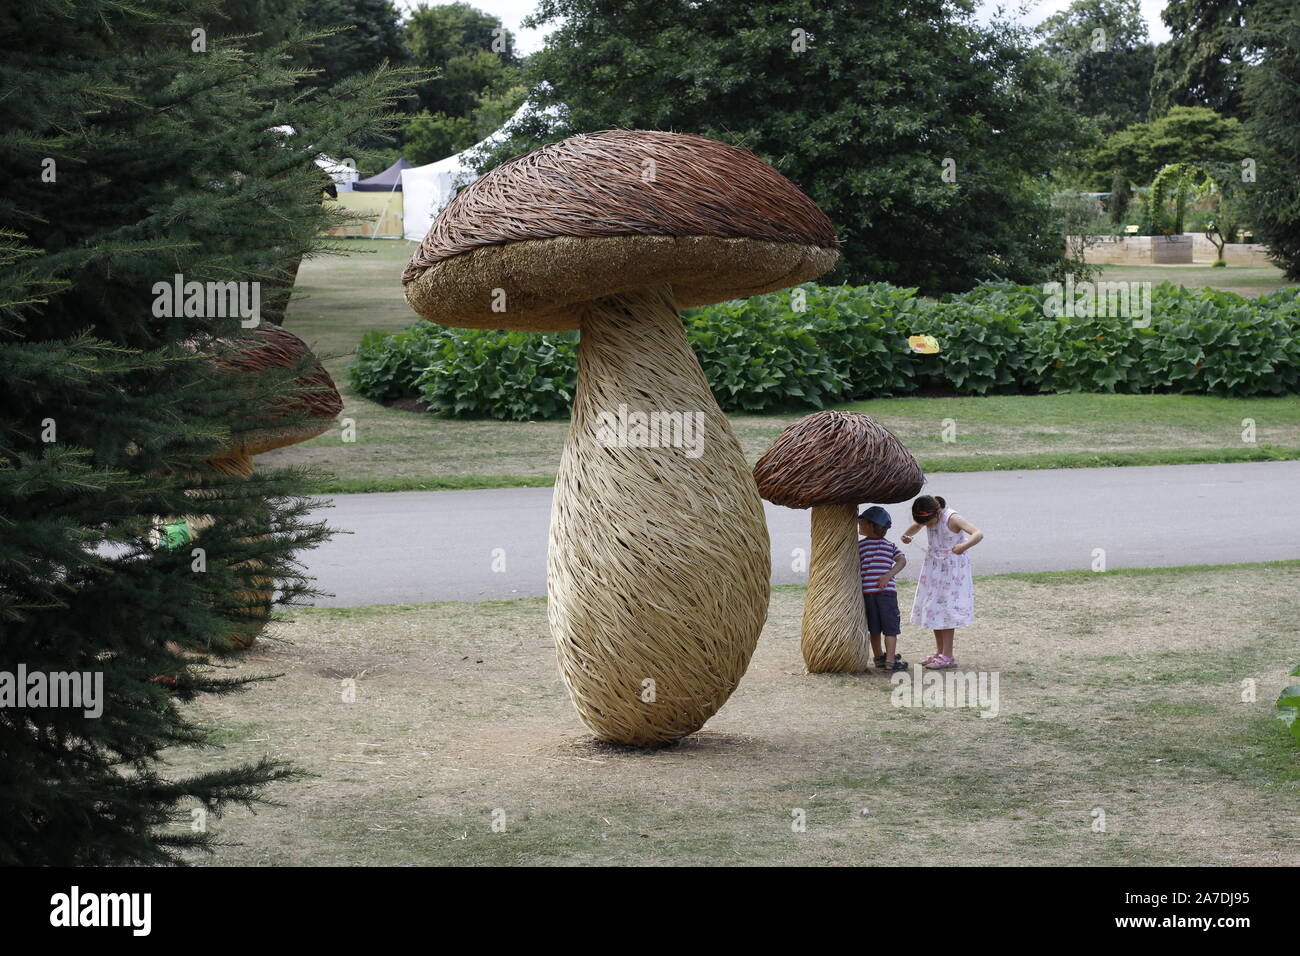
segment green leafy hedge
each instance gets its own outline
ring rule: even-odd
[[[416,381],[430,366],[446,341],[454,336],[452,330],[423,321],[397,333],[368,332],[362,338],[355,358],[349,368],[349,378],[354,388],[363,395],[377,401],[384,402],[418,395]]]
[[[1188,290],[1166,283],[1151,290],[1151,324],[1144,326],[1127,317],[1053,317],[1044,288],[993,282],[936,303],[918,298],[915,291],[882,283],[857,287],[804,285],[792,290],[687,311],[683,316],[687,335],[724,410],[758,412],[912,393],[921,388],[949,389],[960,394],[1059,392],[1190,392],[1229,396],[1292,394],[1300,390],[1300,288],[1251,299],[1218,290]],[[447,329],[423,322],[395,334],[368,333],[349,372],[357,391],[378,401],[417,396],[435,410],[451,415],[520,420],[563,417],[570,406],[576,379],[577,332],[547,334]],[[911,354],[905,340],[916,333],[936,336],[942,351],[933,357]]]
[[[577,332],[542,334],[480,330],[451,330],[430,356],[430,365],[413,381],[419,398],[432,409],[456,416],[483,416],[505,420],[543,419],[567,416],[576,384]]]

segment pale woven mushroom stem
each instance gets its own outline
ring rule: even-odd
[[[599,300],[583,316],[573,416],[555,486],[548,559],[549,623],[556,642],[561,673],[582,720],[603,740],[634,745],[672,741],[698,730],[727,700],[747,668],[768,612],[770,567],[769,539],[757,488],[732,429],[716,403],[688,341],[668,285]],[[702,414],[700,455],[692,458],[684,447],[630,447],[611,444],[607,413],[617,417],[622,405],[630,412]]]
[[[812,551],[801,635],[801,648],[808,672],[860,672],[868,667],[870,652],[861,584],[859,555],[856,543],[855,505],[821,505],[812,507]]]
[[[244,590],[239,592],[241,602],[245,607],[246,624],[228,635],[235,645],[242,648],[252,647],[269,617],[274,597],[274,580],[268,577],[258,577],[253,579],[255,583],[263,586],[253,590]],[[247,478],[255,472],[252,457],[242,452],[236,452],[207,462],[214,470],[229,475]],[[213,525],[214,519],[209,515],[186,515],[192,537]],[[261,562],[251,561],[246,564],[255,569],[261,567]],[[267,535],[259,535],[246,540],[262,540]]]

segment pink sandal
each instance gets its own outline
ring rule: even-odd
[[[929,667],[937,661],[942,655],[937,651],[925,658],[921,663],[923,667]]]
[[[926,668],[934,670],[942,670],[953,669],[957,667],[955,658],[942,655],[936,655],[934,660],[924,664]]]

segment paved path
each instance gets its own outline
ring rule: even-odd
[[[1095,548],[1105,549],[1108,568],[1265,561],[1300,557],[1300,461],[1256,463],[938,474],[926,485],[926,493],[940,494],[985,531],[987,540],[971,552],[976,574],[1090,568]],[[301,556],[321,588],[335,596],[318,600],[322,607],[543,596],[551,487],[460,491],[336,495],[333,509],[318,511],[334,527],[351,532]],[[793,551],[809,547],[809,512],[766,506],[772,542],[774,583],[802,582],[806,576],[791,569]],[[912,563],[903,576],[914,576],[924,554],[924,534],[905,550]],[[907,504],[893,505],[895,542],[909,515]]]

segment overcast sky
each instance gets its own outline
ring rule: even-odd
[[[507,28],[516,36],[518,50],[525,55],[541,48],[545,35],[544,31],[524,30],[520,25],[521,20],[534,9],[537,0],[467,0],[475,7],[499,17]],[[1014,19],[1033,27],[1050,15],[1069,6],[1070,0],[1013,0],[1004,4]],[[1140,0],[1140,5],[1148,26],[1149,37],[1157,43],[1169,39],[1169,32],[1159,17],[1166,0]],[[987,19],[1000,4],[989,0],[983,0],[980,9],[980,19]],[[416,0],[395,0],[399,8],[408,10],[417,4]],[[1017,12],[1023,1],[1028,7],[1028,12],[1022,15]]]
[[[1166,0],[1139,0],[1139,5],[1147,24],[1149,38],[1154,42],[1163,42],[1169,39],[1170,33],[1159,16],[1166,5]],[[1039,0],[1026,4],[1029,8],[1028,13],[1022,16],[1011,17],[1029,26],[1035,26],[1051,15],[1067,8],[1072,0]],[[1000,4],[984,0],[980,5],[980,19],[986,18]],[[1010,11],[1013,6],[1018,8],[1021,4],[1008,2],[1004,4]]]

